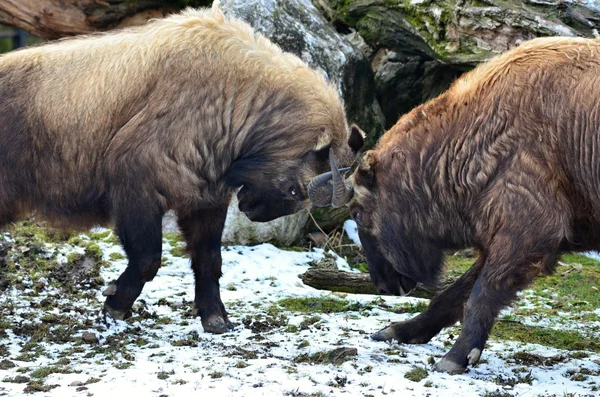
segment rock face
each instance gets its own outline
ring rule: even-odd
[[[372,62],[372,66],[375,73],[376,91],[376,96],[381,105],[386,121],[386,129],[391,127],[402,114],[406,113],[416,106],[440,94],[462,73],[460,70],[447,66],[436,60],[428,59],[422,56],[406,54],[384,49],[380,49],[374,57]]]
[[[384,119],[375,96],[374,74],[364,53],[346,37],[339,33],[335,29],[309,0],[265,0],[257,1],[235,0],[220,0],[221,7],[226,14],[235,16],[246,21],[286,51],[296,54],[313,67],[322,70],[337,87],[344,100],[349,120],[356,123],[366,132],[368,137],[373,141],[383,132]]]
[[[511,48],[526,40],[542,36],[573,36],[596,37],[600,28],[600,2],[596,0],[564,1],[554,0],[526,0],[522,1],[502,0],[412,0],[392,2],[384,0],[318,0],[335,25],[345,24],[356,29],[372,48],[387,48],[398,52],[415,53],[453,65],[474,65]]]

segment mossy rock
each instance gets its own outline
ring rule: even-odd
[[[522,41],[543,36],[573,36],[594,37],[596,29],[600,29],[600,10],[590,2],[565,3],[500,0],[469,0],[465,1],[451,0],[434,1],[430,0],[419,1],[403,0],[399,1],[381,0],[325,0],[326,15],[337,25],[344,25],[356,29],[372,48],[389,48],[399,52],[422,54],[447,64],[470,66],[486,60],[517,45]]]

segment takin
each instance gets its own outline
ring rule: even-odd
[[[351,165],[363,143],[363,134],[356,126],[348,127],[343,105],[334,86],[295,55],[286,53],[242,21],[225,17],[217,4],[211,9],[190,10],[140,26],[124,30],[67,39],[9,53],[0,57],[0,224],[6,224],[33,213],[55,225],[67,228],[88,228],[95,225],[113,225],[129,260],[126,269],[105,291],[104,311],[116,319],[125,319],[146,282],[153,280],[161,264],[161,221],[165,211],[174,210],[188,249],[195,278],[194,315],[199,315],[205,332],[222,333],[233,328],[220,297],[219,280],[221,273],[221,238],[230,198],[237,192],[240,210],[252,221],[268,221],[308,207],[307,184],[313,177],[328,170],[330,150],[340,164]]]
[[[418,344],[426,343],[444,328],[462,320],[461,333],[448,353],[434,366],[436,370],[459,374],[478,361],[498,313],[539,274],[552,272],[562,252],[600,250],[600,87],[600,40],[556,37],[531,40],[477,67],[457,80],[446,92],[406,114],[382,137],[373,150],[365,152],[352,176],[345,180],[334,170],[311,181],[308,192],[315,205],[349,205],[351,215],[356,222],[373,283],[381,290],[391,294],[405,295],[418,283],[434,287],[443,269],[444,250],[474,247],[479,257],[469,270],[453,284],[433,298],[425,311],[413,319],[392,324],[373,335],[374,340]]]

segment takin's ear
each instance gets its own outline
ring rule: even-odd
[[[364,144],[365,134],[356,124],[352,124],[349,138],[348,143],[355,154],[362,148]]]
[[[329,142],[329,143],[316,150],[312,150],[310,153],[313,155],[316,160],[321,162],[325,162],[328,160],[329,156],[329,152],[333,142]]]
[[[361,184],[368,185],[373,185],[375,182],[375,172],[376,166],[379,160],[378,155],[374,150],[369,150],[363,154],[359,163],[357,170],[358,171],[355,175],[356,182]]]
[[[225,17],[222,10],[220,6],[220,1],[218,0],[214,0],[211,9],[212,16],[216,19],[217,19],[223,22]]]

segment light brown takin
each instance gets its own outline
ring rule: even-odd
[[[221,273],[221,237],[229,201],[238,188],[239,208],[253,221],[267,221],[299,211],[309,204],[306,187],[311,178],[327,170],[330,148],[337,161],[345,165],[353,162],[364,138],[358,127],[348,128],[344,108],[335,88],[297,56],[284,52],[244,22],[224,16],[217,4],[211,9],[190,10],[135,28],[62,40],[9,53],[0,57],[0,224],[6,224],[33,212],[63,227],[86,227],[113,223],[129,260],[126,271],[106,289],[105,311],[117,319],[126,318],[145,283],[153,279],[161,265],[161,220],[165,211],[174,210],[189,251],[196,284],[194,314],[200,315],[205,332],[221,333],[233,328],[220,297],[219,280]]]
[[[434,366],[438,370],[457,374],[478,361],[496,317],[538,274],[553,271],[562,252],[600,250],[600,77],[600,40],[556,37],[531,40],[479,66],[456,81],[445,93],[405,114],[380,140],[374,150],[365,153],[353,175],[345,183],[336,172],[333,193],[328,200],[316,200],[316,205],[349,205],[367,257],[372,280],[382,291],[400,295],[408,292],[418,283],[434,286],[443,268],[444,250],[474,247],[480,254],[473,266],[452,285],[433,298],[427,310],[409,321],[394,323],[373,335],[376,340],[397,340],[403,343],[426,343],[442,329],[462,320],[462,330],[452,349]],[[317,177],[311,184],[310,195],[317,198],[326,177]]]

